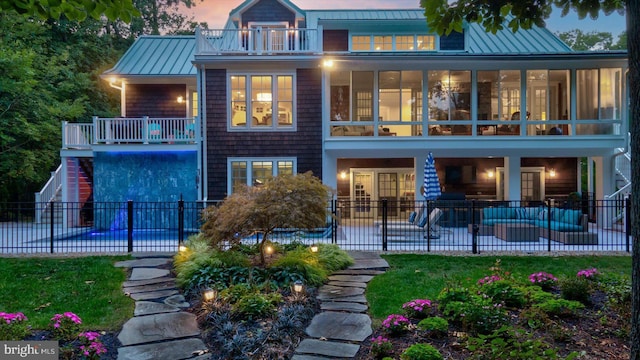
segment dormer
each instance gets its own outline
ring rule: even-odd
[[[305,28],[305,15],[303,11],[288,0],[248,0],[231,11],[229,19],[238,29],[249,29],[261,27],[264,28]]]

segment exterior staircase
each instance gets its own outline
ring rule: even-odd
[[[615,230],[625,231],[626,225],[625,201],[631,195],[631,160],[630,143],[626,150],[622,148],[618,149],[618,153],[615,157],[615,182],[617,191],[612,194],[605,196],[605,200],[611,201],[615,204],[612,219],[610,219],[611,228]]]

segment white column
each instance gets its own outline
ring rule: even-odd
[[[504,157],[504,171],[505,179],[503,179],[504,183],[504,192],[505,200],[512,200],[519,201],[521,198],[521,157],[517,156],[513,156],[509,157]]]
[[[612,155],[608,155],[601,157],[594,157],[595,167],[596,172],[595,177],[595,200],[603,200],[606,195],[611,195],[614,191],[614,160]],[[597,226],[603,228],[610,228],[615,215],[615,211],[614,207],[601,203],[602,206],[597,208]]]
[[[593,181],[594,172],[593,165],[593,160],[591,157],[587,157],[587,190],[590,194],[595,192]]]

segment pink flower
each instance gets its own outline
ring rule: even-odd
[[[478,280],[477,283],[480,286],[492,283],[493,282],[501,280],[501,279],[499,276],[495,275],[490,275],[492,276],[487,276],[483,278]]]
[[[590,269],[586,269],[582,270],[577,273],[577,277],[592,278],[599,274],[596,268],[592,268]]]

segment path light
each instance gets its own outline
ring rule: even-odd
[[[203,293],[204,300],[207,301],[213,301],[217,296],[217,291],[211,288],[206,288]]]
[[[265,253],[269,255],[271,255],[273,252],[274,251],[272,246],[270,245],[268,245],[265,249]]]
[[[301,294],[303,291],[304,287],[303,283],[299,280],[298,280],[294,282],[293,289],[296,294]]]
[[[179,252],[184,252],[188,250],[187,246],[182,243],[180,244],[179,244],[178,248]]]
[[[314,253],[318,252],[319,249],[317,244],[314,244],[310,246],[310,249],[312,253]]]

